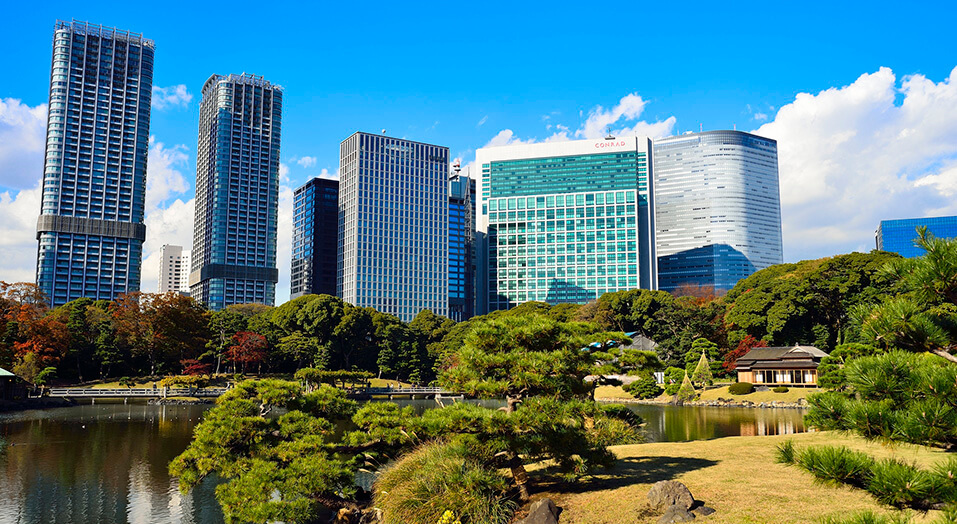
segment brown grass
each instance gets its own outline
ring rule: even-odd
[[[775,446],[791,437],[798,447],[810,445],[842,445],[880,457],[895,457],[927,466],[945,458],[944,451],[909,445],[884,446],[855,437],[828,432],[818,432],[785,436],[737,437],[681,443],[652,443],[612,447],[620,461],[608,474],[573,484],[540,484],[534,498],[551,497],[563,509],[561,524],[618,524],[624,522],[644,524],[654,523],[660,515],[649,510],[645,499],[652,484],[661,480],[677,480],[687,485],[695,498],[718,510],[714,515],[697,518],[696,522],[712,524],[788,523],[819,523],[823,517],[844,515],[864,510],[890,514],[890,509],[881,506],[864,491],[846,487],[831,487],[815,482],[811,475],[800,470],[775,463]],[[928,522],[939,515],[933,512],[913,522]]]

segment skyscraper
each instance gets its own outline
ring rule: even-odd
[[[58,21],[55,26],[41,211],[37,226],[38,251],[37,282],[53,308],[80,297],[111,300],[123,293],[140,291],[142,246],[145,239],[144,208],[154,50],[153,42],[136,33],[80,22]]]
[[[338,195],[339,181],[330,179],[313,178],[294,192],[294,203],[290,298],[296,298],[308,294],[336,294],[336,284],[338,237]]]
[[[240,75],[212,75],[203,86],[200,112],[192,265],[190,284],[192,296],[215,311],[237,303],[254,303],[274,304],[278,271],[276,262],[281,122],[283,90],[261,77],[244,73]]]
[[[479,313],[509,308],[526,301],[544,301],[550,303],[584,303],[606,292],[637,288],[656,289],[654,241],[654,192],[651,161],[651,141],[643,136],[516,145],[478,149],[475,160],[481,172],[479,231],[479,279],[485,289],[478,289]]]
[[[927,227],[929,233],[938,238],[957,238],[957,216],[934,217],[887,220],[881,221],[875,235],[876,249],[897,253],[906,258],[911,258],[921,256],[925,254],[924,250],[913,243],[918,238],[917,227]]]
[[[428,309],[439,315],[448,316],[448,249],[449,167],[448,148],[395,138],[358,132],[340,143],[339,240],[337,271],[337,294],[346,301],[358,306],[368,306],[410,322],[421,309]]]
[[[716,290],[729,290],[740,280],[760,269],[783,262],[777,151],[777,143],[773,140],[738,131],[710,131],[654,140],[654,153],[656,227],[659,285],[662,290],[674,291],[686,285],[712,287]]]
[[[456,175],[449,183],[449,287],[449,318],[458,322],[466,320],[475,315],[475,237],[476,187],[475,180],[468,177]]]
[[[174,292],[189,294],[188,278],[189,270],[189,252],[183,252],[182,246],[172,245],[162,245],[161,251],[158,290],[159,293]]]

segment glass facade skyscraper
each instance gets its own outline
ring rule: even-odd
[[[142,248],[145,237],[144,208],[154,50],[154,43],[140,34],[79,22],[58,21],[55,25],[41,209],[37,227],[38,250],[37,283],[53,308],[80,297],[111,300],[121,294],[140,291]]]
[[[281,122],[283,90],[262,77],[245,74],[239,75],[212,75],[203,86],[200,109],[192,266],[190,277],[191,295],[211,309],[219,310],[231,304],[252,303],[274,304],[278,271],[276,262]]]
[[[943,216],[941,217],[913,218],[881,221],[875,235],[877,249],[897,253],[906,258],[911,258],[921,256],[925,254],[924,250],[916,246],[914,242],[917,238],[917,228],[923,226],[927,227],[929,233],[938,238],[957,238],[957,216]]]
[[[449,161],[448,148],[395,138],[358,132],[340,143],[339,240],[337,271],[337,294],[347,302],[394,315],[405,321],[411,321],[420,310],[427,309],[441,316],[448,316],[448,263]]]
[[[484,288],[479,291],[479,313],[509,308],[526,301],[544,301],[550,303],[583,303],[595,299],[606,292],[637,288],[656,289],[653,201],[654,197],[651,158],[651,141],[643,136],[593,140],[517,145],[478,149],[475,161],[481,171],[479,231],[479,276]]]
[[[294,192],[294,203],[290,298],[294,299],[307,294],[321,294],[336,295],[338,219],[338,180],[313,178]]]
[[[459,323],[475,315],[475,237],[476,187],[475,180],[465,176],[455,176],[449,183],[449,231],[449,318]]]
[[[654,158],[657,256],[658,260],[658,283],[662,290],[675,291],[684,286],[702,286],[728,291],[740,280],[761,269],[783,261],[777,152],[777,143],[773,140],[738,131],[710,131],[654,140]]]

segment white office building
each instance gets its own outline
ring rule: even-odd
[[[189,263],[189,252],[184,252],[182,246],[172,245],[162,245],[161,252],[161,257],[159,273],[159,285],[158,292],[163,293],[173,291],[189,295],[189,287],[188,280],[190,264]]]

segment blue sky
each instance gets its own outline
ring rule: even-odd
[[[950,79],[957,62],[951,26],[957,10],[952,4],[850,3],[582,2],[545,4],[478,2],[407,3],[345,2],[294,5],[277,3],[174,3],[36,2],[5,6],[5,29],[0,35],[0,227],[0,247],[11,254],[0,262],[0,280],[32,279],[36,245],[31,232],[36,216],[54,20],[74,18],[139,32],[156,41],[155,87],[151,133],[148,261],[162,243],[189,243],[199,95],[203,83],[212,73],[257,73],[285,87],[282,151],[285,195],[312,176],[336,173],[339,142],[356,130],[372,131],[450,146],[452,154],[469,162],[478,146],[520,140],[583,138],[604,130],[672,134],[701,129],[756,130],[780,141],[785,255],[789,261],[871,248],[878,219],[957,212],[952,203],[957,186],[957,88]],[[281,251],[289,231],[280,231],[280,300],[288,294],[288,253]],[[155,267],[144,267],[144,291],[155,289]]]

